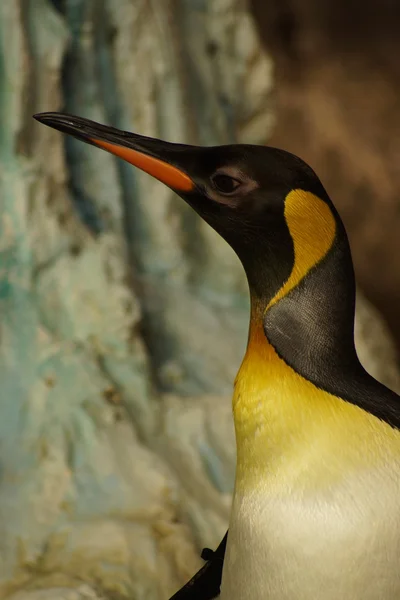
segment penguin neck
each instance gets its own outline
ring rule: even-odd
[[[350,250],[344,227],[332,206],[314,196],[304,195],[303,210],[299,212],[296,207],[302,192],[286,197],[285,218],[293,245],[292,259],[280,253],[280,245],[267,254],[257,252],[255,261],[244,264],[251,292],[251,314],[247,350],[235,382],[233,406],[237,445],[236,491],[243,493],[260,485],[269,490],[275,485],[292,489],[295,481],[301,481],[301,485],[310,485],[310,478],[318,485],[332,470],[332,457],[339,453],[343,459],[343,467],[360,459],[364,453],[350,454],[364,443],[367,430],[375,430],[378,423],[385,422],[383,436],[390,435],[399,428],[398,397],[367,374],[358,360],[354,342],[355,282]]]
[[[238,455],[238,472],[240,477],[240,465],[248,465],[251,457],[259,456],[260,463],[273,461],[290,452],[290,447],[299,448],[317,423],[329,423],[328,416],[340,412],[343,405],[340,392],[335,389],[336,382],[354,381],[363,370],[358,360],[354,344],[354,315],[355,293],[354,275],[346,237],[339,236],[322,261],[285,294],[275,295],[276,301],[272,302],[269,294],[251,294],[251,312],[247,350],[235,382],[233,405]],[[356,407],[346,402],[345,407],[350,411]]]
[[[294,190],[285,197],[285,222],[291,242],[290,253],[282,251],[282,246],[289,247],[281,241],[280,245],[271,246],[270,254],[258,253],[255,261],[245,267],[249,283],[251,298],[251,313],[248,352],[253,355],[252,347],[272,346],[276,354],[289,366],[303,377],[321,386],[321,379],[328,381],[337,376],[341,377],[360,368],[354,344],[355,280],[350,248],[344,226],[338,214],[328,199],[324,201],[309,192]],[[263,340],[257,343],[253,344],[253,340]],[[315,381],[316,373],[320,378]]]
[[[257,273],[247,272],[250,291],[251,307],[247,355],[254,356],[255,352],[264,355],[267,347],[271,347],[286,364],[307,379],[312,379],[312,373],[317,372],[328,378],[338,374],[343,378],[343,374],[359,367],[354,341],[355,295],[355,278],[350,249],[345,229],[339,218],[332,226],[332,241],[318,247],[318,240],[308,254],[298,247],[295,253],[291,271],[285,275],[277,286],[276,266],[279,262],[277,257],[269,257],[269,261],[274,267],[269,275],[266,266],[258,272],[264,275],[257,277]]]
[[[266,339],[281,359],[305,379],[312,381],[323,389],[327,389],[328,381],[352,377],[362,369],[356,353],[354,338],[355,300],[355,280],[349,245],[343,226],[339,224],[335,240],[327,254],[292,288],[286,293],[279,295],[277,301],[265,305],[265,299],[252,299],[252,321],[262,323]]]

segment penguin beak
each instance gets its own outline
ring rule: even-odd
[[[180,144],[174,144],[108,127],[84,118],[60,113],[41,113],[33,116],[40,122],[92,145],[99,147],[130,163],[156,178],[178,193],[191,192],[195,187],[195,183],[180,164],[185,155],[184,151],[192,147]]]

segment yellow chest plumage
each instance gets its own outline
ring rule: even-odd
[[[265,486],[267,480],[270,487],[282,489],[297,486],[304,488],[322,488],[355,469],[372,469],[381,461],[400,456],[400,433],[360,408],[319,389],[299,375],[279,358],[265,336],[261,326],[254,325],[251,331],[248,349],[235,383],[233,407],[237,444],[237,473],[236,486],[243,491]]]
[[[247,353],[236,380],[233,404],[237,443],[237,475],[223,576],[221,600],[379,600],[398,600],[400,596],[400,433],[360,408],[317,388],[286,365],[268,343],[261,328],[253,327]]]

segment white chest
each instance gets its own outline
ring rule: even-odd
[[[259,490],[234,499],[221,590],[221,600],[400,600],[400,474],[386,467],[384,471],[348,482],[327,493],[313,494],[302,492],[272,496]]]

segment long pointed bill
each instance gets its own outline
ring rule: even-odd
[[[188,192],[194,189],[196,183],[176,164],[174,159],[190,146],[173,144],[108,127],[80,117],[59,113],[41,113],[33,116],[34,118],[44,124],[71,135],[76,138],[103,149],[117,156],[130,163],[156,178],[174,190],[181,192]]]

